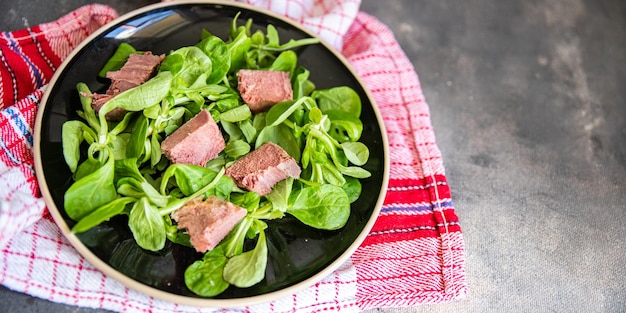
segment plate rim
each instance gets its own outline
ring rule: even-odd
[[[275,12],[244,3],[222,0],[203,1],[199,0],[181,0],[172,2],[162,2],[142,7],[128,12],[109,22],[87,37],[70,52],[59,66],[48,83],[39,105],[35,122],[33,152],[36,177],[42,197],[55,223],[59,228],[62,234],[71,244],[75,250],[99,271],[125,286],[142,294],[161,300],[178,304],[202,307],[212,307],[233,308],[269,302],[298,292],[311,286],[327,277],[345,263],[362,243],[370,232],[381,210],[388,186],[390,165],[388,140],[384,122],[374,99],[370,91],[345,57],[322,38],[301,24]],[[320,39],[320,44],[330,51],[348,70],[362,88],[370,103],[380,129],[383,149],[383,168],[381,188],[373,211],[363,229],[349,247],[339,255],[339,257],[324,268],[307,278],[290,286],[263,294],[248,297],[223,299],[192,297],[167,292],[132,279],[115,269],[95,255],[76,235],[72,233],[53,200],[44,176],[41,154],[41,130],[45,109],[48,103],[48,99],[55,84],[73,58],[86,46],[102,34],[115,27],[120,23],[142,14],[155,10],[183,5],[221,5],[239,8],[263,14],[286,23],[311,37]]]

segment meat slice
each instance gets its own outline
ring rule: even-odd
[[[196,250],[201,253],[211,250],[216,247],[241,219],[243,219],[247,213],[246,209],[240,207],[232,203],[214,196],[212,196],[203,201],[201,196],[188,202],[181,208],[170,215],[178,224],[178,229],[185,229],[189,235],[191,243]]]
[[[288,72],[264,70],[241,70],[237,73],[238,81],[238,89],[244,102],[248,105],[253,113],[267,111],[273,105],[282,101],[292,100],[293,96],[293,92]]]
[[[157,67],[166,55],[153,55],[150,51],[143,54],[130,54],[127,60],[121,69],[117,71],[111,71],[106,74],[106,77],[112,80],[112,84],[109,89],[123,91],[139,85],[148,80],[155,72]]]
[[[91,98],[92,100],[91,106],[96,114],[97,115],[104,104],[117,95],[115,94],[99,94],[95,93],[91,94],[81,92],[81,95]],[[105,119],[109,121],[121,121],[127,112],[125,109],[117,107],[113,109],[105,114]]]
[[[268,142],[235,162],[231,166],[226,169],[225,174],[233,179],[238,186],[247,190],[256,192],[260,195],[265,195],[271,192],[276,183],[289,177],[296,178],[300,176],[301,170],[296,161],[284,150],[279,146],[273,143]]]
[[[155,73],[158,66],[166,55],[153,55],[150,51],[143,54],[131,54],[123,66],[120,70],[107,72],[106,77],[111,79],[111,84],[105,94],[91,94],[81,93],[85,96],[92,98],[92,107],[97,114],[104,104],[118,94],[122,92],[135,87],[145,82]],[[118,121],[122,119],[126,113],[125,109],[116,108],[105,115],[106,119],[112,121]]]
[[[191,164],[201,166],[205,166],[208,161],[215,158],[225,147],[225,141],[217,124],[207,110],[202,110],[201,112],[188,121],[162,141],[161,145],[161,149],[164,154],[171,162],[176,163]]]

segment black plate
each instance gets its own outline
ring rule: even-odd
[[[371,154],[369,161],[364,167],[372,173],[371,177],[363,181],[363,194],[352,206],[351,216],[346,226],[338,231],[323,231],[312,229],[289,217],[270,222],[268,231],[269,259],[265,279],[255,286],[243,289],[231,287],[214,299],[201,299],[186,289],[183,279],[184,268],[200,256],[190,249],[169,245],[160,253],[145,252],[135,245],[124,218],[115,218],[86,233],[76,236],[68,232],[74,222],[65,215],[63,208],[63,195],[73,181],[62,154],[61,127],[64,121],[78,119],[76,112],[80,105],[75,85],[83,81],[93,90],[106,89],[108,81],[97,78],[98,72],[121,42],[128,42],[139,50],[149,50],[156,54],[167,53],[180,47],[197,44],[203,28],[226,40],[229,26],[235,15],[240,11],[239,23],[253,18],[253,28],[265,29],[267,24],[273,24],[278,30],[282,42],[315,36],[307,30],[270,12],[231,2],[202,3],[159,4],[134,11],[117,19],[86,40],[61,66],[49,86],[37,119],[35,151],[37,174],[44,198],[59,227],[80,253],[98,268],[130,287],[159,298],[184,304],[219,306],[236,306],[271,300],[317,282],[341,265],[365,238],[381,207],[386,187],[388,172],[388,157],[382,122],[370,96],[345,60],[324,43],[298,49],[299,63],[311,71],[310,79],[321,89],[344,85],[352,87],[360,95],[363,105],[362,120],[364,124],[362,142],[369,147]]]

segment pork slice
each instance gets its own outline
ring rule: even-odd
[[[273,105],[282,101],[292,100],[293,96],[293,92],[288,72],[265,70],[241,70],[237,73],[238,83],[238,89],[244,102],[248,105],[253,113],[267,111]]]
[[[124,91],[128,90],[137,86],[140,84],[134,82],[123,80],[113,80],[106,93],[108,95],[114,95],[114,96]]]
[[[238,186],[247,190],[256,192],[260,195],[265,195],[271,192],[276,183],[290,177],[296,178],[300,176],[301,169],[295,160],[284,150],[279,146],[273,143],[268,142],[235,162],[231,166],[226,169],[225,174],[233,179]]]
[[[155,73],[158,66],[166,55],[153,55],[150,51],[143,54],[131,54],[123,66],[120,70],[107,72],[106,77],[111,79],[111,84],[105,94],[82,94],[93,99],[92,106],[95,112],[98,113],[101,107],[108,101],[120,93],[135,87],[145,82]],[[127,111],[121,108],[115,108],[106,114],[105,118],[110,121],[118,121],[122,120]]]
[[[92,99],[91,105],[96,115],[99,114],[99,111],[105,103],[114,97],[116,95],[106,94],[98,94],[96,93],[92,94],[81,92],[81,95],[88,97]],[[110,111],[105,114],[105,119],[109,121],[121,121],[127,112],[126,110],[118,107]]]
[[[189,235],[191,243],[196,250],[201,253],[211,250],[216,247],[240,220],[244,218],[247,212],[245,209],[225,200],[212,196],[203,201],[201,197],[193,199],[171,215],[174,220],[178,223],[177,227],[180,229],[185,229]]]
[[[217,124],[207,110],[203,110],[163,140],[161,147],[163,153],[173,163],[191,164],[201,166],[205,166],[208,161],[215,158],[225,147],[225,141]]]
[[[120,70],[107,72],[106,77],[112,80],[112,82],[119,81],[125,81],[129,83],[127,88],[119,91],[121,92],[139,85],[148,80],[155,72],[157,67],[161,62],[165,56],[163,55],[153,55],[150,51],[143,54],[131,54]]]

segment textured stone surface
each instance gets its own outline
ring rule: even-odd
[[[363,0],[361,8],[389,25],[415,67],[430,108],[438,144],[443,154],[449,182],[466,241],[466,264],[470,293],[467,298],[452,303],[404,309],[371,310],[375,312],[478,312],[501,311],[526,312],[624,312],[626,303],[626,149],[626,2],[617,0],[558,0],[496,1],[492,0],[390,1]],[[89,1],[64,0],[54,4],[39,1],[1,1],[0,29],[6,31],[53,20]],[[0,307],[9,312],[104,312],[55,304],[0,288]],[[107,3],[122,13],[153,1],[115,1]]]

